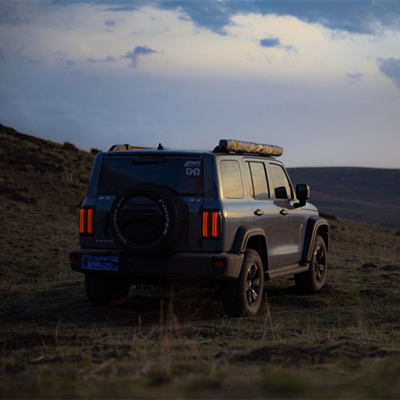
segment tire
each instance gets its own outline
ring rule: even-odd
[[[110,227],[112,234],[121,247],[125,250],[133,254],[147,256],[156,256],[166,253],[176,242],[184,227],[184,216],[183,205],[176,195],[168,188],[161,185],[146,183],[139,183],[131,186],[114,200],[111,210],[111,223]]]
[[[128,295],[130,286],[130,282],[127,282],[125,279],[98,275],[86,274],[85,277],[85,287],[87,298],[92,306],[117,305],[122,305],[125,301]]]
[[[258,313],[262,302],[264,290],[264,273],[262,261],[257,251],[251,249],[246,250],[246,251],[240,275],[235,281],[224,282],[222,289],[222,300],[225,313],[231,317],[254,316]]]
[[[308,271],[295,275],[295,279],[296,285],[299,291],[303,293],[311,293],[319,291],[324,285],[326,281],[327,265],[327,253],[325,241],[323,239],[320,235],[317,234],[312,253],[312,257]]]

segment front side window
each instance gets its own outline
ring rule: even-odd
[[[292,189],[286,174],[284,170],[280,165],[276,164],[270,164],[270,169],[272,177],[275,194],[276,199],[292,199]]]
[[[220,167],[222,183],[223,193],[225,198],[236,199],[240,199],[244,197],[243,185],[242,176],[239,163],[235,160],[224,160],[220,162]]]

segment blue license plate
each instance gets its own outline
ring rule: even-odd
[[[114,271],[118,271],[119,261],[118,257],[103,256],[99,256],[83,255],[81,258],[81,269],[91,270]]]

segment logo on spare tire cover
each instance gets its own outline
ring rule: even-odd
[[[129,243],[128,242],[126,238],[124,237],[120,231],[118,221],[118,213],[121,206],[122,205],[125,203],[125,199],[126,198],[122,197],[117,204],[113,214],[113,219],[115,231],[121,241],[125,244]]]
[[[165,223],[163,231],[163,235],[167,235],[170,225],[170,215],[168,209],[166,205],[162,199],[161,200],[160,198],[159,203],[164,213],[165,219]]]

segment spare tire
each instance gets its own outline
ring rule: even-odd
[[[129,187],[114,200],[111,210],[111,232],[118,243],[126,250],[134,254],[152,256],[166,253],[176,242],[184,226],[184,215],[182,203],[172,190],[162,185],[146,183],[138,183]]]

